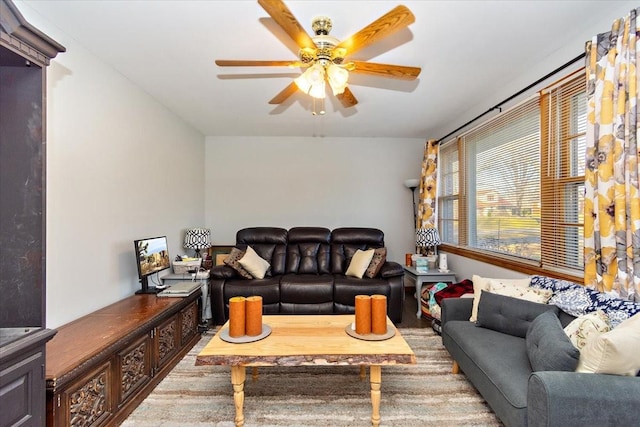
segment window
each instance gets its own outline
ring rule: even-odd
[[[459,188],[461,180],[459,173],[458,148],[456,144],[450,144],[440,150],[439,157],[439,189],[441,194],[439,198],[439,227],[441,238],[444,237],[444,241],[456,244],[459,244]]]
[[[585,164],[586,101],[584,76],[574,77],[563,81],[442,145],[439,157],[439,195],[438,199],[439,227],[442,240],[465,255],[505,266],[505,260],[510,261],[507,267],[529,273],[559,273],[561,277],[581,278],[582,274],[584,168]]]
[[[542,147],[543,167],[542,185],[543,193],[542,201],[543,219],[542,225],[543,233],[543,248],[542,267],[583,271],[583,231],[584,183],[586,144],[586,116],[587,106],[584,77],[580,76],[544,91],[541,101],[543,143]]]

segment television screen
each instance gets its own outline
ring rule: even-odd
[[[138,273],[141,280],[154,273],[170,268],[170,259],[168,251],[166,236],[158,237],[136,240],[134,242],[138,267]]]

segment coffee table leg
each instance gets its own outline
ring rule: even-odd
[[[244,416],[243,412],[244,394],[244,386],[246,375],[246,368],[243,366],[231,366],[231,381],[233,386],[234,394],[234,401],[236,413],[235,419],[235,423],[236,427],[240,427],[244,426]]]
[[[370,368],[371,397],[372,407],[372,416],[371,421],[373,427],[379,427],[381,419],[380,416],[380,409],[381,391],[380,393],[381,385],[381,365],[371,365]]]

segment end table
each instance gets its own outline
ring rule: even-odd
[[[212,320],[212,313],[209,290],[209,279],[196,279],[204,285],[201,288],[202,295],[201,296],[201,319],[205,322]],[[194,280],[191,273],[170,273],[160,277],[162,284],[168,286],[181,282]]]
[[[456,280],[454,272],[450,271],[429,270],[425,272],[418,272],[415,267],[408,266],[404,266],[404,271],[405,279],[409,279],[415,282],[416,292],[415,296],[417,301],[417,318],[421,318],[422,314],[421,307],[421,292],[423,283],[436,283],[441,282],[454,283]]]

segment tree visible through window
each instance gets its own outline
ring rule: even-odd
[[[467,177],[464,187],[467,198],[467,245],[474,248],[537,260],[540,259],[540,141],[538,100],[535,98],[520,105],[462,136],[460,142],[463,148]]]
[[[582,270],[582,219],[586,114],[584,78],[580,76],[558,84],[487,121],[474,129],[442,145],[440,154],[439,225],[441,236],[444,242],[485,254],[490,262],[499,263],[491,254],[508,257],[517,264],[519,260],[526,266],[536,265],[543,269]]]

